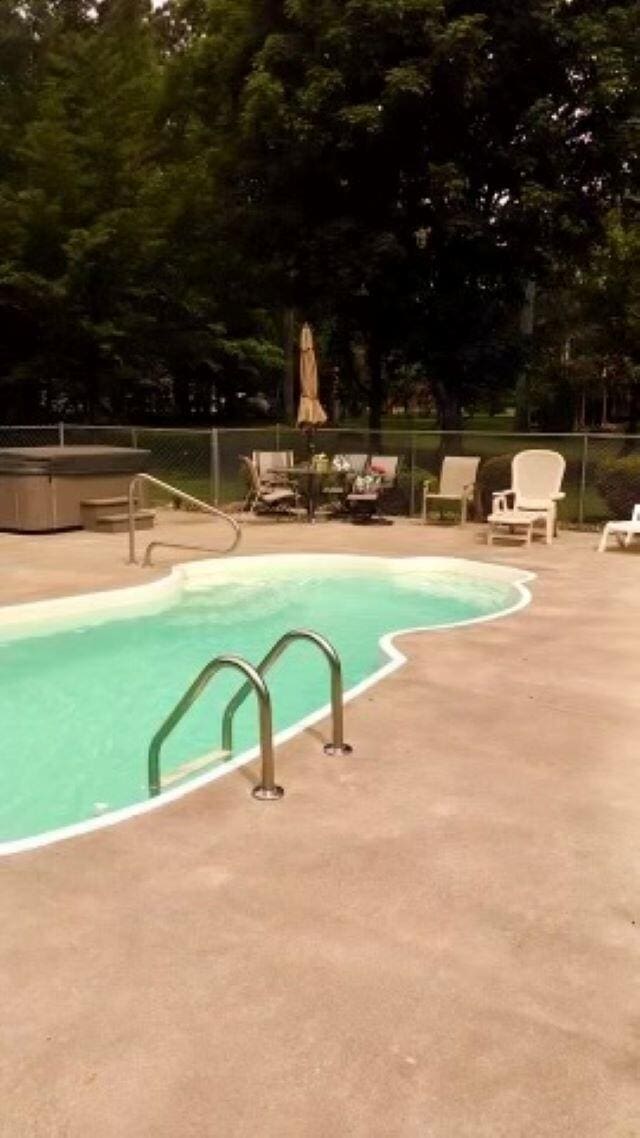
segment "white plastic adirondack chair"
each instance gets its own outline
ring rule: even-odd
[[[566,466],[565,458],[558,452],[539,449],[521,451],[514,456],[512,463],[512,484],[509,489],[493,495],[493,510],[504,508],[506,502],[509,509],[521,513],[532,511],[546,513],[548,521],[548,531],[556,535],[557,531],[557,512],[558,502],[566,496],[561,488]]]
[[[607,541],[610,536],[615,536],[617,540],[618,544],[626,548],[630,545],[634,536],[640,537],[640,504],[635,504],[632,511],[632,515],[630,520],[609,522],[605,525],[598,548],[598,552],[604,552],[607,546]]]
[[[425,525],[428,520],[428,504],[432,502],[442,507],[445,503],[460,502],[461,524],[465,524],[467,518],[468,504],[473,498],[477,471],[480,461],[480,457],[462,456],[446,456],[442,464],[438,493],[429,489],[433,481],[428,479],[423,482],[422,520]]]

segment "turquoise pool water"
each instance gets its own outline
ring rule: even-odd
[[[414,627],[436,627],[495,614],[513,607],[522,597],[514,584],[450,571],[407,572],[399,562],[331,571],[324,558],[316,569],[312,559],[274,571],[264,562],[251,567],[247,559],[235,579],[226,578],[201,589],[193,586],[162,611],[129,615],[47,633],[0,641],[2,750],[0,761],[0,838],[5,841],[43,833],[147,799],[146,753],[152,735],[205,663],[219,653],[237,653],[255,664],[282,633],[297,626],[321,632],[336,646],[342,657],[346,690],[364,679],[387,662],[378,642],[385,632]],[[280,659],[270,678],[276,729],[286,728],[328,702],[328,672],[325,660],[309,644],[296,644]],[[220,715],[239,682],[233,675],[220,675],[164,746],[163,773],[219,747]],[[256,712],[250,699],[235,719],[235,754],[256,743]]]

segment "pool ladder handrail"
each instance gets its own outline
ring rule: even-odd
[[[275,772],[271,697],[264,675],[292,642],[303,640],[315,644],[321,651],[329,663],[331,684],[332,740],[322,748],[327,755],[344,755],[352,753],[353,747],[344,741],[343,693],[342,667],[339,654],[331,643],[318,633],[304,629],[296,629],[284,634],[272,647],[257,667],[237,656],[223,655],[216,657],[204,667],[153,737],[148,752],[148,770],[149,792],[152,797],[161,793],[160,756],[163,743],[216,674],[224,667],[231,667],[243,673],[245,682],[228,703],[222,719],[222,750],[229,755],[232,750],[233,722],[235,714],[252,690],[256,692],[259,708],[261,771],[261,781],[252,791],[253,797],[264,800],[273,800],[283,796],[284,790],[275,783]]]
[[[129,564],[136,564],[135,533],[136,492],[140,483],[148,483],[164,491],[171,496],[196,507],[204,512],[226,521],[235,530],[232,544],[223,551],[189,544],[172,543],[163,541],[151,541],[146,548],[142,561],[142,567],[150,566],[152,550],[159,547],[189,550],[208,553],[218,556],[226,556],[235,550],[241,539],[242,531],[237,521],[225,512],[143,471],[131,479],[128,489]]]
[[[260,799],[276,799],[282,797],[285,791],[275,783],[271,697],[264,679],[252,665],[240,657],[229,655],[220,655],[208,663],[198,675],[153,737],[148,752],[148,775],[150,796],[155,797],[161,793],[160,757],[161,749],[164,742],[217,673],[228,667],[241,672],[246,678],[247,689],[255,691],[259,709],[260,748],[262,764],[261,783],[252,790],[253,796]]]
[[[329,663],[331,684],[332,742],[325,745],[323,749],[327,755],[350,754],[353,748],[344,742],[343,693],[342,668],[338,652],[328,640],[318,633],[305,629],[294,629],[282,635],[257,666],[256,670],[260,676],[264,676],[277,661],[289,645],[297,641],[307,641],[319,648]],[[222,728],[222,750],[232,751],[233,721],[235,714],[250,693],[251,685],[247,681],[231,699],[223,715]]]

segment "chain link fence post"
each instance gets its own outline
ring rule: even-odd
[[[61,420],[58,424],[58,445],[62,447],[64,446],[65,440],[64,424]]]
[[[131,431],[131,446],[135,449],[137,449],[138,443],[138,433],[136,428],[132,426]]]
[[[585,502],[587,471],[588,443],[588,435],[585,433],[583,437],[579,494],[578,511],[578,524],[581,529],[584,524]]]
[[[220,472],[219,437],[217,429],[212,429],[210,440],[210,500],[212,504],[217,506],[219,502]]]

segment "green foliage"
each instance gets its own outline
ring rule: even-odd
[[[463,403],[512,385],[523,356],[518,312],[526,279],[545,280],[558,262],[582,259],[596,236],[603,212],[626,185],[630,166],[618,127],[631,110],[634,54],[626,47],[633,25],[630,6],[583,2],[575,5],[480,3],[446,7],[434,0],[291,3],[276,9],[265,27],[263,0],[244,0],[242,34],[218,66],[209,54],[206,73],[196,70],[210,129],[230,154],[228,192],[239,202],[245,231],[256,238],[284,296],[295,282],[296,302],[330,321],[345,371],[359,384],[377,423],[388,384],[388,358],[401,348],[407,364],[420,364],[430,383],[444,425],[458,426]],[[232,22],[239,0],[217,0],[214,20],[203,20],[204,40]],[[225,100],[218,115],[205,95],[213,77],[232,91],[238,113]],[[355,366],[347,357],[355,350],[361,355]]]
[[[512,454],[501,454],[489,458],[482,462],[478,470],[477,485],[477,498],[484,518],[491,512],[492,500],[492,495],[503,490],[510,488],[511,484],[511,478]]]
[[[607,394],[609,406],[619,406],[628,419],[629,429],[636,432],[640,418],[640,229],[637,205],[630,199],[607,213],[602,234],[591,250],[589,261],[581,267],[562,268],[539,301],[535,352],[528,391],[535,424],[546,430],[571,430],[577,421],[580,426],[599,425],[603,408],[603,394]]]
[[[178,92],[168,92],[163,23],[144,0],[104,0],[97,12],[80,3],[46,8],[45,35],[35,44],[32,22],[40,4],[12,5],[12,20],[0,23],[0,50],[13,62],[19,99],[0,81],[0,135],[12,138],[13,163],[0,166],[0,381],[11,418],[24,420],[63,415],[92,419],[177,417],[208,420],[217,405],[233,416],[239,393],[273,387],[283,362],[272,318],[221,232],[214,181],[196,133],[169,120]],[[17,78],[30,87],[28,100]]]
[[[640,457],[632,457],[620,458],[601,464],[597,471],[596,480],[597,488],[607,504],[612,516],[619,519],[629,518],[635,504],[640,503]]]
[[[433,398],[442,426],[459,427],[462,407],[497,402],[531,358],[530,388],[550,422],[604,371],[640,412],[638,373],[638,238],[627,209],[637,183],[638,23],[630,0],[576,0],[571,4],[476,0],[450,5],[431,0],[170,0],[157,10],[146,0],[6,0],[0,8],[0,386],[9,417],[164,418],[207,421],[215,409],[230,419],[240,414],[243,393],[280,389],[282,311],[293,308],[314,322],[328,366],[339,365],[338,393],[347,407],[368,407],[375,426],[391,393],[406,392],[408,378]],[[524,283],[535,279],[544,300],[540,343],[528,354],[519,322]],[[569,336],[576,348],[557,382],[558,343]]]

